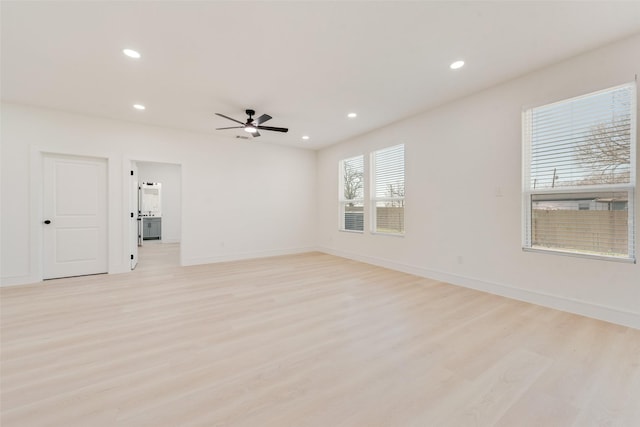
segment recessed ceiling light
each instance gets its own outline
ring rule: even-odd
[[[123,53],[127,56],[132,58],[139,59],[141,56],[142,55],[138,52],[134,50],[130,49],[123,49]]]
[[[301,139],[305,140],[309,140],[310,138],[309,136],[305,135],[301,137],[303,138]]]
[[[464,66],[465,62],[461,60],[460,60],[453,62],[450,66],[451,69],[458,69]]]
[[[133,107],[134,108],[138,110],[144,110],[147,108],[144,105],[140,104],[134,104]]]
[[[352,112],[353,113],[350,113],[346,116],[349,118],[353,118],[357,117],[357,114]]]

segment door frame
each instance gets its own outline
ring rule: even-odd
[[[139,254],[139,250],[142,240],[142,228],[141,224],[142,220],[140,216],[140,183],[137,162],[131,160],[128,166],[130,174],[128,177],[128,186],[124,196],[128,195],[127,209],[130,216],[128,223],[128,232],[130,261],[130,270],[133,270],[137,267]]]
[[[51,225],[42,225],[41,229],[43,234],[42,246],[43,250],[43,280],[55,279],[68,277],[107,273],[108,267],[108,214],[109,210],[108,191],[108,160],[104,158],[70,155],[43,153],[43,202],[43,212],[46,220],[53,220]],[[85,236],[77,244],[88,244],[96,248],[98,252],[95,259],[76,262],[72,267],[56,264],[57,255],[61,249],[57,244],[57,238],[52,237],[58,229],[57,220],[68,225],[80,222],[86,225],[86,221],[77,218],[73,220],[58,217],[57,208],[58,204],[54,201],[63,187],[58,187],[56,175],[59,165],[89,165],[93,167],[99,166],[99,175],[95,175],[96,171],[91,171],[98,180],[98,203],[94,225],[98,227],[98,234],[93,244]]]
[[[73,151],[54,150],[32,146],[30,150],[30,172],[29,223],[30,237],[29,241],[30,261],[30,275],[26,283],[43,282],[44,266],[43,230],[42,226],[44,211],[44,159],[46,155],[52,155],[87,158],[106,160],[107,170],[107,256],[108,273],[122,272],[122,268],[115,252],[116,244],[120,237],[110,231],[120,228],[117,223],[117,208],[113,190],[112,180],[116,173],[117,162],[115,157],[109,154],[83,150]]]
[[[136,158],[125,158],[123,161],[123,171],[127,176],[129,178],[132,164],[135,163],[138,167],[139,172],[139,163],[153,163],[177,166],[180,167],[180,237],[180,248],[179,260],[181,266],[182,264],[182,255],[184,231],[184,191],[185,187],[184,180],[183,163],[181,162],[166,161],[162,159]],[[123,186],[123,202],[126,209],[126,215],[129,216],[130,212],[128,208],[132,190],[130,184],[130,180],[126,179]],[[127,261],[129,261],[132,248],[131,249],[130,240],[129,227],[125,225],[124,230],[125,234],[124,239],[126,243],[126,247],[125,251],[127,255]],[[139,186],[141,183],[140,177],[138,173]],[[142,230],[139,231],[142,235]]]

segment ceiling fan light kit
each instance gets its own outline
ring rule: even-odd
[[[245,123],[227,116],[220,113],[214,113],[217,115],[239,124],[240,126],[225,127],[221,128],[216,128],[216,130],[241,129],[249,133],[254,137],[259,137],[260,135],[259,130],[275,131],[284,133],[288,132],[288,129],[279,127],[263,126],[261,124],[273,118],[267,114],[263,114],[256,119],[252,119],[256,112],[252,109],[248,109],[244,112],[247,114],[248,118]]]

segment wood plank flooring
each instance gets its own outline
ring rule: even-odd
[[[1,423],[2,427],[74,426],[463,426],[640,426],[640,331],[318,253],[190,267],[177,267],[177,245],[157,244],[142,247],[139,268],[129,274],[80,277],[1,289]]]

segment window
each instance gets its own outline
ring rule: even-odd
[[[405,194],[404,177],[404,144],[372,152],[372,196],[371,200],[372,206],[372,231],[381,233],[404,234],[404,198]]]
[[[526,110],[523,119],[523,168],[524,226],[523,245],[525,249],[535,249],[635,261],[634,234],[634,199],[636,176],[636,86],[632,83],[567,100]]]
[[[339,202],[340,206],[340,229],[347,231],[364,231],[364,156],[361,156],[345,159],[340,162],[340,198]]]

